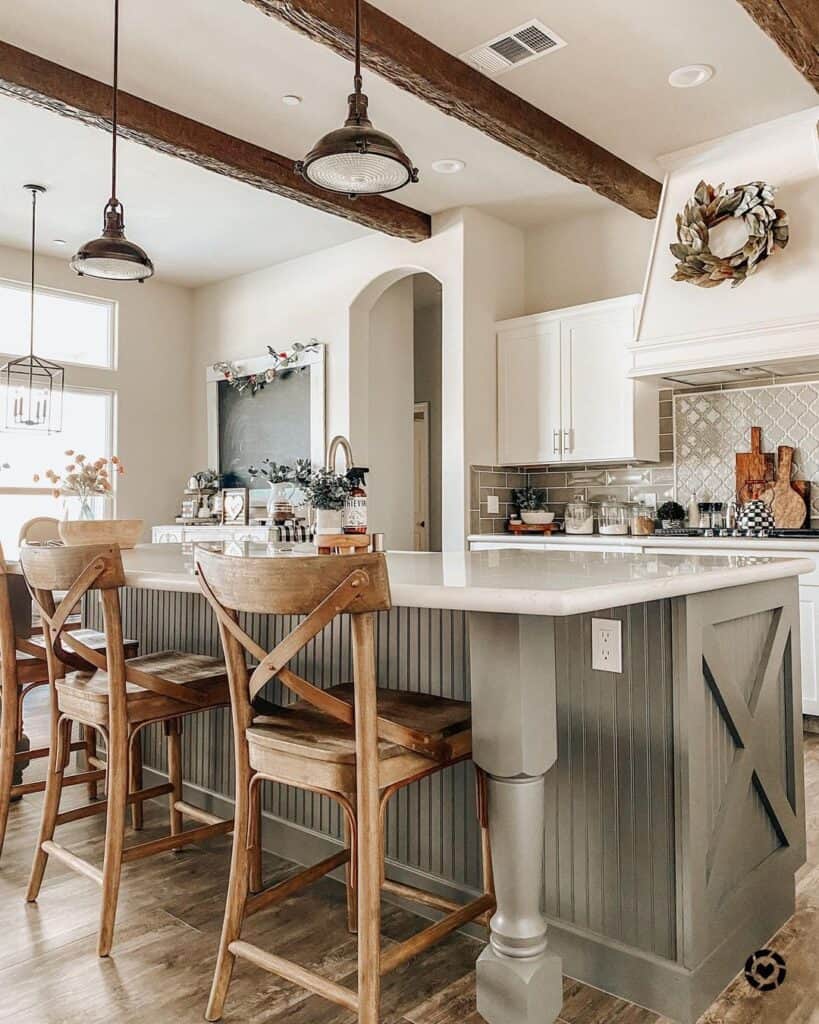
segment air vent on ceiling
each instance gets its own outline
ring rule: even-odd
[[[524,24],[460,55],[460,58],[488,76],[494,77],[513,67],[516,67],[556,51],[566,45],[565,41],[537,20],[532,20]]]

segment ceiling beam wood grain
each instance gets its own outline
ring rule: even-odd
[[[819,92],[819,2],[815,0],[737,0],[764,32],[772,38],[810,84]]]
[[[431,220],[430,215],[383,197],[362,197],[354,200],[318,189],[295,172],[292,159],[233,136],[122,91],[119,96],[119,135],[155,150],[324,212],[342,217],[369,229],[415,242],[430,238]],[[91,126],[111,132],[112,89],[109,85],[0,41],[0,93],[13,96]]]
[[[656,216],[662,186],[658,181],[505,88],[372,5],[362,3],[362,63],[397,86],[507,146],[640,215],[649,219]],[[280,20],[345,57],[353,57],[353,6],[350,0],[244,0],[264,13]]]

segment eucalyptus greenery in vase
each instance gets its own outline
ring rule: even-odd
[[[65,499],[63,513],[64,519],[93,520],[110,518],[110,501],[113,496],[113,481],[116,476],[125,474],[124,467],[117,456],[107,458],[101,457],[93,461],[69,448],[64,454],[72,460],[67,465],[61,475],[48,468],[43,475],[51,483],[53,496]],[[34,474],[34,483],[40,482],[40,474]]]
[[[316,510],[316,535],[338,534],[342,532],[342,512],[345,500],[352,489],[352,484],[346,477],[328,469],[319,469],[312,474],[306,488],[306,492],[312,505]]]

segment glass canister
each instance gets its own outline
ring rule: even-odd
[[[599,518],[599,534],[604,535],[627,535],[629,526],[629,511],[627,505],[612,497],[603,500],[600,505]]]
[[[587,501],[582,494],[577,494],[572,501],[567,504],[565,514],[565,533],[570,534],[594,534],[594,518],[591,504]]]
[[[631,534],[637,536],[645,536],[655,534],[657,510],[654,503],[641,502],[634,505],[631,512]]]

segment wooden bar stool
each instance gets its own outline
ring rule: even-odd
[[[196,555],[201,587],[217,615],[230,683],[236,759],[236,823],[226,908],[215,974],[206,1016],[210,1022],[221,1019],[236,956],[244,959],[358,1014],[359,1024],[378,1024],[381,978],[469,921],[485,918],[495,905],[488,852],[485,789],[479,776],[481,821],[484,837],[484,894],[464,907],[413,888],[384,881],[383,821],[387,802],[401,788],[471,756],[470,707],[465,703],[427,695],[376,689],[374,613],[391,607],[386,562],[383,554],[238,559],[199,548]],[[348,926],[359,934],[357,992],[242,940],[244,919],[296,892],[343,864],[347,864]],[[251,896],[254,852],[260,843],[258,815],[259,785],[267,779],[328,796],[343,807],[350,847],[275,886]],[[353,683],[323,691],[294,673],[287,664],[337,616],[350,614],[353,646]],[[382,888],[445,911],[447,916],[382,954],[380,947],[380,897]],[[307,616],[268,654],[238,625],[238,613]],[[253,703],[266,683],[276,677],[298,700],[260,715]],[[259,661],[252,673],[247,669],[246,654]]]
[[[30,544],[62,545],[58,521],[55,517],[39,516],[26,521],[21,527],[18,537],[19,545]],[[75,632],[76,637],[92,650],[105,651],[104,633],[88,629],[81,629],[81,616],[72,614],[65,627]],[[85,742],[71,748],[82,751],[85,768],[105,769],[105,764],[97,757],[97,736],[93,729],[81,727]],[[36,627],[24,636],[18,633],[18,648],[35,658],[45,661],[45,641],[41,627]],[[139,740],[134,744],[132,777],[141,786],[142,751]],[[134,803],[131,810],[133,827],[142,828],[142,804]],[[124,639],[125,656],[130,659],[138,654],[137,641]],[[91,781],[88,785],[89,799],[97,799],[97,781]],[[48,756],[46,747],[38,756]],[[31,791],[41,791],[45,783],[39,783],[39,789]],[[21,704],[21,729],[22,734],[22,708]],[[91,666],[83,665],[86,670]]]
[[[47,685],[49,678],[44,639],[41,645],[26,636],[31,630],[31,599],[20,576],[7,574],[3,551],[0,547],[0,855],[3,848],[11,802],[27,794],[44,791],[45,781],[14,784],[15,770],[31,761],[47,757],[54,739],[52,734],[50,746],[18,751],[23,733],[23,708],[25,697],[35,689]],[[95,793],[98,781],[105,777],[104,765],[86,765],[88,770],[65,778],[65,785],[87,784]],[[87,631],[76,633],[94,649],[104,649],[104,636]],[[88,755],[87,740],[71,742],[70,751],[81,751]],[[132,654],[137,649],[133,643]]]
[[[232,831],[233,824],[183,802],[180,745],[180,722],[184,715],[229,704],[229,692],[223,661],[202,656],[166,651],[127,660],[123,644],[119,588],[125,584],[119,548],[113,544],[76,547],[22,547],[20,557],[24,575],[45,623],[46,656],[51,686],[52,741],[40,832],[26,899],[36,901],[50,855],[102,886],[102,903],[97,952],[105,957],[111,950],[122,864]],[[70,746],[71,726],[75,721],[102,734],[107,744],[107,800],[60,812],[59,807]],[[142,728],[163,721],[167,736],[169,783],[146,789],[130,790],[129,751]],[[54,841],[56,826],[106,812],[104,864],[101,870]],[[126,806],[169,794],[170,835],[126,848],[124,844]],[[100,591],[106,646],[104,654],[88,647],[64,626],[73,608],[88,592]],[[74,655],[96,670],[65,672]],[[183,814],[202,824],[183,833]],[[54,591],[68,591],[58,609],[55,605]]]

